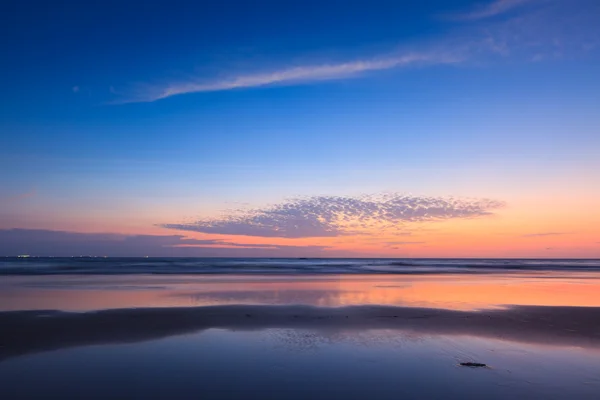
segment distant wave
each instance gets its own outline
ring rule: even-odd
[[[562,260],[540,259],[315,259],[197,258],[119,258],[85,257],[62,258],[52,257],[31,257],[27,258],[5,257],[0,259],[0,275],[45,275],[88,274],[103,275],[126,274],[310,274],[411,274],[458,273],[497,273],[513,271],[600,271],[600,260],[582,259]]]

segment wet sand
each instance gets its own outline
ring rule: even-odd
[[[71,313],[51,311],[0,312],[0,361],[8,357],[75,346],[144,341],[216,328],[235,330],[254,330],[274,328],[308,329],[313,330],[357,330],[390,329],[422,334],[467,335],[529,343],[593,348],[600,349],[600,308],[570,307],[546,307],[524,306],[482,311],[461,311],[436,309],[371,306],[360,306],[336,308],[322,308],[303,306],[213,306],[192,308],[121,309],[82,313]]]
[[[247,397],[299,399],[324,396],[350,398],[503,398],[594,399],[600,391],[600,309],[595,293],[599,279],[593,276],[527,276],[471,278],[449,277],[375,277],[303,278],[219,277],[189,279],[185,277],[33,277],[9,279],[0,283],[3,302],[0,318],[0,399],[104,398],[210,398],[229,399]],[[487,364],[485,368],[460,367],[462,362]]]
[[[229,275],[206,276],[188,275],[148,275],[80,276],[76,275],[56,276],[1,276],[0,281],[0,311],[41,310],[86,311],[123,308],[187,307],[223,305],[305,305],[321,307],[339,307],[369,305],[382,305],[400,307],[436,308],[470,311],[515,305],[600,307],[600,275],[580,272],[564,273],[549,272],[531,273],[503,273],[474,275],[375,275],[331,276],[304,275],[279,277],[255,275],[251,276]]]

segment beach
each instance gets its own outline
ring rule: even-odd
[[[309,275],[103,275],[3,276],[0,285],[0,397],[8,399],[51,398],[209,398],[228,399],[244,397],[273,398],[342,397],[347,398],[487,398],[498,399],[520,397],[552,399],[573,398],[594,399],[600,390],[600,296],[596,294],[600,279],[594,272],[537,271],[521,272],[504,271],[495,274]]]
[[[600,0],[250,1],[8,1],[0,14],[3,47],[0,134],[0,400],[235,400],[239,399],[308,400],[600,400],[600,88]]]

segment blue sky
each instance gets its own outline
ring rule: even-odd
[[[176,231],[164,227],[188,224],[198,227],[242,206],[254,215],[291,199],[319,196],[380,196],[384,193],[413,194],[417,196],[490,198],[506,204],[505,213],[524,214],[533,197],[556,205],[548,213],[570,219],[562,210],[598,195],[593,185],[600,145],[599,93],[600,3],[589,0],[522,0],[426,1],[337,1],[101,2],[64,1],[60,2],[9,1],[3,14],[1,42],[9,57],[0,65],[2,92],[0,151],[0,229],[20,228],[80,232],[189,235],[190,229]],[[596,247],[580,244],[563,254],[596,254]],[[197,236],[195,240],[231,240],[232,236]],[[591,244],[595,239],[582,227],[581,236]],[[587,222],[598,214],[587,210]],[[522,254],[539,254],[531,247]],[[556,196],[557,185],[564,189]]]

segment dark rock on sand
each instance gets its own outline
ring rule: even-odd
[[[487,367],[487,365],[482,363],[468,362],[464,362],[459,364],[462,366],[471,367]]]

